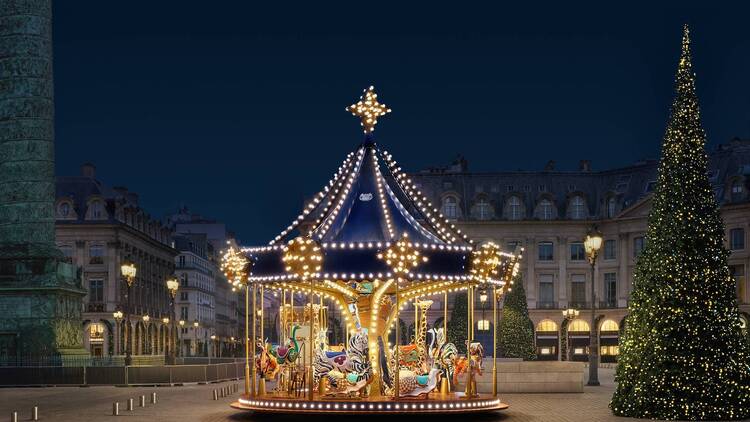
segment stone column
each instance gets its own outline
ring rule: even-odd
[[[567,296],[568,290],[568,283],[569,285],[566,269],[567,271],[567,261],[565,251],[567,251],[567,238],[560,236],[557,239],[558,247],[561,252],[554,255],[558,259],[559,267],[559,274],[558,283],[559,297],[558,303],[559,307],[564,308],[568,307],[568,300]]]
[[[54,115],[52,53],[52,0],[1,0],[0,5],[0,295],[0,331],[13,334],[13,344],[4,345],[11,355],[56,355],[84,354],[81,312],[81,299],[85,293],[81,287],[80,277],[73,266],[65,262],[61,252],[55,247],[54,212],[55,190],[54,161]]]

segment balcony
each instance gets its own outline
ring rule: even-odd
[[[537,301],[537,309],[556,309],[559,307],[558,306],[557,302],[553,301]]]
[[[590,305],[587,301],[577,300],[573,300],[569,302],[569,308],[580,309],[590,309]]]
[[[618,308],[618,305],[616,300],[608,300],[604,301],[600,301],[598,304],[599,309],[611,309]]]

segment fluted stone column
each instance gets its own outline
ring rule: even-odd
[[[55,190],[54,165],[54,112],[52,50],[51,0],[1,0],[0,5],[0,334],[1,350],[6,350],[9,355],[77,354],[83,351],[81,311],[82,288],[74,267],[64,262],[61,253],[55,246],[54,210]]]

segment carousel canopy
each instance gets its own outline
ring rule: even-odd
[[[356,281],[377,279],[391,276],[390,269],[378,254],[402,238],[407,238],[412,246],[430,259],[409,275],[412,279],[461,281],[472,278],[467,270],[473,247],[472,242],[436,209],[401,170],[390,154],[378,146],[373,137],[373,131],[378,117],[391,111],[377,101],[377,96],[371,86],[358,102],[346,109],[361,118],[366,140],[347,156],[330,181],[305,207],[301,214],[285,229],[266,246],[242,249],[254,263],[250,281],[270,282],[295,280],[294,276],[286,272],[282,256],[288,241],[300,235],[307,235],[321,246],[324,256],[321,271],[312,276],[317,279]]]

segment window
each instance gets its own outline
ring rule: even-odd
[[[538,261],[550,261],[554,260],[553,242],[540,242],[538,245]]]
[[[553,205],[551,201],[547,199],[542,199],[537,206],[537,217],[541,220],[553,220]]]
[[[616,244],[617,246],[616,240],[612,239],[609,239],[604,241],[604,259],[607,260],[612,260],[616,259]]]
[[[539,322],[536,327],[536,331],[539,332],[557,332],[558,330],[557,324],[553,321],[548,319],[546,319]]]
[[[479,220],[489,220],[493,215],[492,207],[485,197],[479,197],[476,202],[472,208],[472,213],[473,217]]]
[[[584,274],[572,274],[571,277],[571,307],[586,307],[586,279]]]
[[[743,184],[741,180],[736,180],[732,182],[731,186],[731,190],[732,200],[736,200],[741,199],[742,193],[743,195],[744,188]]]
[[[610,319],[606,320],[602,323],[600,331],[605,332],[605,331],[610,332],[620,331],[619,330],[619,325],[614,321]]]
[[[189,293],[184,291],[182,293],[181,291],[180,300],[183,301],[188,301],[189,299]]]
[[[746,284],[745,269],[744,265],[730,265],[730,272],[735,281],[736,285],[736,290],[738,301],[741,305],[747,303],[746,295],[746,291],[747,287]]]
[[[103,218],[103,207],[102,202],[98,200],[93,200],[89,205],[90,210],[89,211],[90,215],[89,213],[91,219],[99,219]]]
[[[188,307],[184,306],[180,308],[180,319],[183,320],[187,321],[188,319]]]
[[[570,244],[570,261],[582,261],[586,259],[584,244],[580,242],[574,242]]]
[[[101,245],[89,245],[89,264],[95,265],[98,264],[103,264],[104,251],[104,247]]]
[[[97,343],[99,342],[103,342],[104,338],[103,334],[105,330],[103,323],[91,323],[88,328],[89,341]]]
[[[480,331],[489,331],[490,329],[490,325],[489,320],[479,320],[477,323],[477,329]]]
[[[578,220],[587,218],[586,217],[585,202],[582,196],[576,195],[571,198],[570,203],[570,218]]]
[[[730,250],[743,250],[745,247],[745,232],[743,228],[735,228],[730,230]]]
[[[568,331],[573,332],[588,332],[590,331],[589,324],[585,321],[581,319],[576,319],[571,322],[569,326]]]
[[[70,216],[71,206],[69,202],[63,202],[59,204],[58,209],[58,213],[59,217],[66,218]]]
[[[515,248],[522,246],[522,242],[517,240],[512,240],[507,242],[507,251],[509,252],[513,252],[517,249]]]
[[[443,200],[441,212],[446,218],[451,219],[458,219],[458,206],[456,197],[452,196],[446,196]]]
[[[600,348],[602,357],[603,356],[615,356],[619,355],[619,346],[617,345],[611,345],[609,346],[601,346]]]
[[[616,199],[615,197],[611,197],[607,200],[606,209],[606,214],[607,218],[614,218],[616,215],[616,210],[617,206]]]
[[[613,272],[604,273],[604,305],[611,308],[616,306],[617,300],[617,274]]]
[[[90,279],[89,284],[88,297],[89,303],[102,303],[104,300],[104,289],[103,280],[99,279]]]
[[[509,220],[519,220],[523,218],[523,206],[519,197],[515,196],[509,196],[506,206],[506,215]]]
[[[633,254],[634,258],[637,258],[643,250],[645,246],[645,238],[641,236],[633,238]]]
[[[553,275],[549,274],[541,274],[539,277],[539,300],[541,303],[541,307],[545,307],[554,304],[554,288]]]

